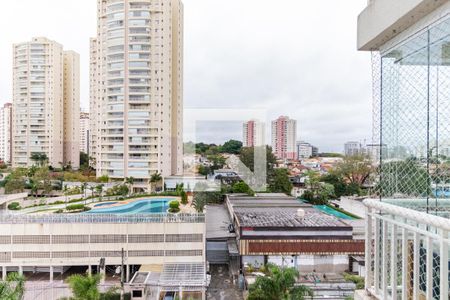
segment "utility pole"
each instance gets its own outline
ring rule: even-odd
[[[124,298],[124,248],[122,248],[121,251],[121,290],[120,299],[123,300]]]

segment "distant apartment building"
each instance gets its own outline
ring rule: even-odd
[[[96,161],[97,176],[107,175],[111,178],[120,180],[127,177],[133,177],[135,189],[148,189],[150,176],[157,172],[165,176],[182,173],[183,146],[182,142],[183,82],[183,5],[180,0],[152,1],[105,0],[98,2],[98,15],[97,38],[91,39],[90,92],[90,132],[91,154]]]
[[[0,109],[0,160],[6,163],[11,163],[11,137],[12,129],[11,125],[12,117],[12,103],[7,103],[2,107]]]
[[[309,143],[303,141],[299,141],[296,145],[298,157],[299,161],[301,159],[313,157],[318,156],[318,148],[314,146]]]
[[[56,166],[70,164],[75,168],[79,168],[79,132],[78,128],[79,114],[79,55],[72,51],[64,51],[62,45],[43,37],[33,38],[31,42],[20,43],[13,46],[13,101],[12,130],[12,163],[14,167],[26,167],[36,164],[30,157],[35,153],[47,155],[49,165]]]
[[[90,126],[90,122],[89,113],[87,112],[81,112],[80,114],[80,118],[79,122],[80,126],[80,152],[84,153],[89,154],[90,144],[89,138]]]
[[[272,145],[273,151],[276,157],[280,159],[296,159],[297,157],[296,147],[297,125],[297,121],[290,118],[286,116],[281,116],[276,120],[272,121]]]
[[[344,144],[344,153],[346,156],[350,156],[357,155],[361,154],[362,147],[360,142],[351,141]]]
[[[265,124],[262,122],[255,120],[251,120],[249,121],[244,123],[243,126],[243,146],[245,147],[249,147],[260,146],[265,145]]]

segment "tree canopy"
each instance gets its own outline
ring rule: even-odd
[[[268,265],[268,272],[267,276],[258,276],[255,283],[250,286],[248,300],[302,300],[313,296],[313,292],[310,288],[301,285],[297,286],[295,284],[299,276],[298,270],[294,268],[283,268],[273,265]]]

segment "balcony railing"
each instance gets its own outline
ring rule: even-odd
[[[367,208],[366,229],[366,276],[365,289],[370,295],[379,299],[434,299],[449,300],[449,274],[450,220],[445,218],[375,200],[370,199],[363,201]]]

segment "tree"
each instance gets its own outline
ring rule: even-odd
[[[0,281],[0,299],[9,300],[19,300],[23,298],[25,287],[25,277],[16,273],[11,273],[7,276],[5,281]]]
[[[44,153],[32,153],[30,157],[31,160],[35,162],[38,166],[42,166],[46,164],[48,160],[48,158],[46,154]]]
[[[334,174],[342,178],[349,183],[356,184],[360,186],[364,185],[374,170],[372,163],[369,157],[364,155],[353,155],[351,156],[345,156],[342,162],[338,163],[335,169],[332,170],[332,174]]]
[[[254,196],[254,192],[245,182],[241,181],[236,183],[232,186],[232,192],[235,193],[244,193],[252,196],[253,194]]]
[[[48,168],[44,167],[39,167],[36,171],[34,175],[31,180],[36,186],[36,192],[37,194],[37,190],[42,190],[42,194],[48,195],[52,190],[52,187],[50,179],[50,174]]]
[[[321,182],[321,178],[319,173],[314,171],[310,171],[306,172],[307,178],[306,183],[308,190],[302,196],[302,198],[312,203],[312,204],[321,205],[327,204],[329,199],[334,197],[334,187],[332,184]]]
[[[239,157],[242,163],[248,167],[253,173],[254,171],[254,147],[246,147],[241,149]],[[272,174],[274,169],[274,165],[276,164],[276,158],[272,152],[272,148],[268,146],[266,146],[266,154],[267,174],[269,178]]]
[[[150,179],[151,187],[152,191],[157,191],[157,187],[158,189],[161,185],[162,179],[162,175],[159,173],[157,172],[153,174],[152,175]]]
[[[78,274],[74,274],[68,278],[68,282],[74,296],[73,299],[76,300],[100,300],[100,292],[98,287],[101,277],[99,274],[86,276]]]
[[[248,300],[289,300],[293,299],[300,300],[306,299],[306,297],[312,297],[313,293],[311,289],[305,286],[294,286],[299,277],[299,273],[297,269],[293,268],[283,268],[273,265],[268,265],[268,276],[258,276],[255,283],[250,286]]]
[[[226,142],[225,142],[221,148],[221,152],[224,153],[235,154],[239,154],[243,144],[242,143],[241,141],[234,140],[230,140]]]
[[[81,152],[80,153],[80,166],[83,168],[89,168],[89,155],[87,153]]]
[[[22,168],[17,168],[10,174],[5,178],[5,193],[7,194],[11,194],[17,192],[23,192],[25,188],[25,177],[27,174],[27,170]]]
[[[104,185],[102,184],[97,185],[95,186],[95,190],[97,194],[98,195],[99,195],[101,199],[103,191],[103,189]]]
[[[188,196],[187,194],[183,189],[180,194],[181,198],[181,203],[184,205],[188,204]]]
[[[132,194],[133,192],[134,177],[126,177],[125,179],[125,183],[128,184],[129,188],[129,193]]]
[[[194,189],[193,199],[192,204],[197,211],[199,212],[203,212],[205,206],[210,203],[214,203],[217,204],[222,202],[223,200],[223,196],[221,192],[211,191],[207,191],[208,186],[202,183],[197,183]]]
[[[278,193],[284,193],[290,196],[293,186],[289,179],[288,169],[278,168],[280,169],[274,169],[273,176],[269,177],[268,187],[271,192]]]
[[[425,196],[431,194],[431,179],[425,167],[421,165],[419,161],[412,159],[408,159],[404,161],[398,161],[383,163],[381,167],[382,175],[378,184],[377,188],[380,192],[382,196],[389,197],[395,194],[400,194],[408,196]]]

